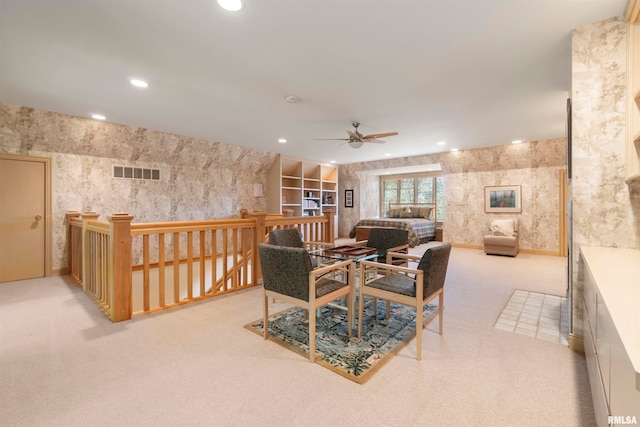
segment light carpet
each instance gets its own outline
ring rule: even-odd
[[[322,307],[319,311],[316,332],[316,363],[360,384],[364,383],[386,362],[390,359],[415,336],[415,309],[392,302],[389,319],[385,319],[384,304],[378,304],[382,309],[378,311],[377,319],[372,317],[372,304],[368,304],[365,308],[362,339],[355,335],[350,338],[348,332],[348,320],[346,310],[329,306]],[[309,354],[309,334],[308,323],[302,308],[294,307],[275,314],[269,318],[269,339],[308,358]],[[428,305],[424,308],[425,326],[437,315],[437,305]],[[264,329],[263,320],[260,319],[245,325],[246,328],[262,336]]]

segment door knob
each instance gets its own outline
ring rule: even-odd
[[[40,215],[36,215],[35,218],[36,221],[38,221],[42,219],[42,216]]]

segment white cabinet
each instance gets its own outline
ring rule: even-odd
[[[640,343],[638,339],[640,332],[640,321],[637,304],[640,300],[640,282],[637,277],[640,272],[640,251],[628,249],[604,248],[582,246],[581,251],[581,264],[584,280],[583,300],[584,316],[584,341],[588,372],[595,412],[597,426],[609,426],[609,416],[613,417],[611,426],[619,422],[625,423],[628,416],[640,421]]]
[[[267,208],[270,213],[285,213],[285,210],[291,210],[294,216],[320,216],[329,211],[336,212],[336,220],[337,222],[338,174],[337,166],[333,165],[292,158],[280,155],[268,173],[267,192]]]

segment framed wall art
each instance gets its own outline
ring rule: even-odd
[[[348,208],[353,208],[354,204],[353,197],[353,190],[345,190],[345,207]]]
[[[489,186],[485,187],[485,212],[490,213],[519,213],[522,211],[521,204],[521,185],[514,185],[512,186]]]

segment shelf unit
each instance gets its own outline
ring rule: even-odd
[[[640,179],[640,23],[637,22],[628,24],[628,53],[627,57],[628,63],[627,78],[628,94],[627,117],[626,131],[627,135],[626,148],[626,180]]]
[[[293,210],[293,216],[320,216],[329,211],[336,212],[336,220],[335,229],[337,233],[338,171],[337,166],[333,165],[292,158],[280,155],[268,172],[267,183],[267,208],[269,212],[282,213],[286,210]]]

